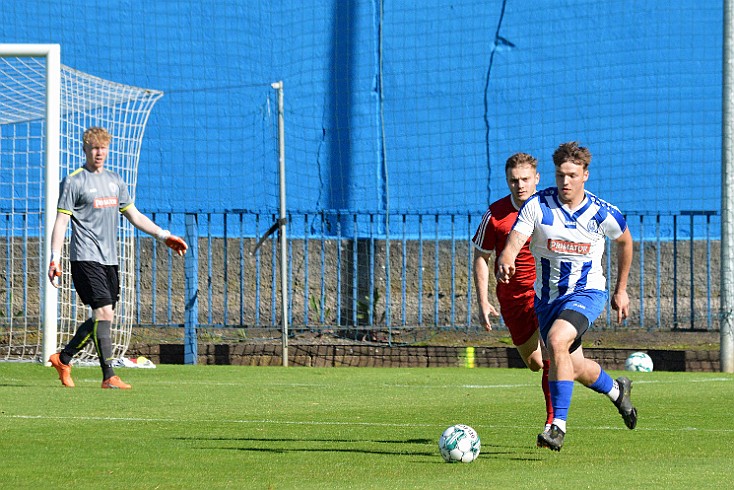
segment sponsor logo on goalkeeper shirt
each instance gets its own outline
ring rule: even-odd
[[[551,252],[579,255],[585,255],[589,253],[591,247],[591,243],[579,243],[560,240],[548,239],[548,248]]]
[[[100,197],[94,199],[94,208],[102,208],[117,207],[118,203],[118,197]]]

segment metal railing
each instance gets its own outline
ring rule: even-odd
[[[351,338],[411,342],[443,330],[470,331],[479,329],[472,276],[473,251],[470,241],[482,213],[398,213],[388,216],[367,212],[317,212],[293,212],[288,216],[287,273],[289,331],[293,334],[332,334]],[[267,238],[253,255],[254,245],[278,216],[274,213],[233,211],[224,213],[152,213],[153,220],[197,243],[183,260],[172,255],[169,249],[147,236],[135,235],[136,267],[132,294],[135,304],[134,324],[138,327],[165,327],[170,332],[217,332],[218,339],[280,336],[280,256],[277,233]],[[635,254],[628,289],[632,303],[630,317],[621,328],[653,330],[718,331],[720,327],[720,214],[713,211],[692,211],[675,214],[630,213],[626,218],[635,238]],[[38,324],[45,270],[38,237],[13,235],[8,225],[0,241],[0,334],[28,336]],[[608,243],[605,259],[608,284],[614,284],[616,271],[613,244]],[[591,327],[597,329],[619,329],[609,308]]]
[[[473,251],[470,241],[482,213],[424,214],[393,214],[387,219],[380,213],[306,212],[289,214],[287,258],[288,318],[292,333],[338,331],[345,335],[392,339],[408,331],[471,330],[478,328],[472,276]],[[223,213],[202,213],[194,216],[198,229],[198,254],[188,254],[185,262],[178,260],[149,237],[136,237],[137,268],[136,275],[137,325],[181,327],[186,321],[186,305],[197,304],[196,328],[236,329],[273,331],[276,337],[280,319],[277,234],[269,237],[254,255],[249,254],[260,234],[277,218],[274,214],[243,211]],[[719,213],[711,211],[693,211],[676,214],[630,214],[627,219],[635,237],[635,257],[628,287],[633,309],[623,328],[682,330],[717,330],[719,326],[719,240],[712,239]],[[195,297],[184,298],[185,269],[199,271]],[[608,283],[613,285],[616,273],[613,245],[608,243],[605,258]],[[592,328],[616,329],[610,307]],[[184,220],[184,215],[159,214],[153,218],[174,225]]]

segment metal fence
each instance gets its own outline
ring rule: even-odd
[[[287,277],[289,333],[293,334],[332,335],[357,339],[411,343],[441,331],[479,331],[472,275],[473,250],[470,241],[482,213],[395,214],[323,212],[292,213],[288,216]],[[192,251],[182,259],[148,236],[135,235],[135,269],[133,290],[124,293],[135,302],[134,326],[140,329],[155,327],[161,335],[180,338],[187,331],[212,340],[278,338],[282,333],[278,233],[268,237],[253,255],[254,245],[276,218],[274,214],[243,211],[220,213],[153,213],[154,221],[187,237]],[[720,269],[719,213],[708,210],[666,215],[637,213],[626,216],[635,238],[635,254],[628,287],[631,303],[631,316],[620,328],[654,330],[719,331]],[[0,237],[0,328],[9,335],[32,337],[39,326],[45,271],[38,237],[4,235]],[[612,243],[608,243],[605,258],[608,284],[615,284],[616,262]],[[609,308],[591,327],[595,329],[619,329]]]
[[[289,214],[287,258],[288,317],[291,333],[332,333],[371,340],[409,341],[439,330],[476,330],[478,325],[472,274],[473,249],[470,240],[482,213],[430,214],[396,214],[389,217],[376,213],[305,212]],[[184,221],[195,224],[195,233],[187,232],[188,241],[196,240],[198,246],[181,261],[148,236],[136,236],[136,324],[141,327],[193,327],[202,332],[208,329],[223,329],[239,339],[257,335],[278,336],[280,328],[279,261],[277,233],[267,239],[255,253],[251,254],[258,237],[275,219],[275,215],[245,212],[153,215],[156,221],[177,230]],[[717,211],[696,211],[677,214],[631,214],[627,216],[635,241],[635,254],[628,289],[632,303],[631,315],[622,328],[704,331],[719,330],[719,248]],[[613,285],[616,275],[616,260],[612,244],[608,242],[605,256],[607,282]],[[591,328],[616,329],[611,308]],[[197,285],[186,298],[184,285],[196,280]]]

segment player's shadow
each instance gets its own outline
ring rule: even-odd
[[[394,443],[413,444],[431,444],[437,442],[430,439],[421,438],[421,439],[390,440],[384,439],[349,439],[345,438],[341,439],[329,438],[312,438],[308,439],[298,438],[280,438],[264,437],[260,438],[250,437],[213,437],[209,438],[195,437],[178,437],[174,440],[187,440],[191,441],[196,440],[223,441],[240,441],[263,442],[296,442],[300,441],[307,442],[333,442],[354,443],[367,442],[396,444]]]
[[[223,450],[280,453],[278,454],[301,452],[336,452],[387,455],[422,456],[435,456],[435,451],[429,450],[411,450],[406,447],[410,445],[425,445],[432,444],[436,441],[425,439],[388,440],[382,439],[369,440],[363,439],[305,438],[276,438],[264,437],[260,438],[242,437],[215,437],[211,438],[179,437],[178,440],[189,440],[249,443],[256,444],[251,447],[238,446],[234,447],[202,447],[198,449],[207,450],[215,449]],[[302,445],[301,447],[266,447],[258,443],[294,443]],[[389,444],[392,448],[378,449],[370,449],[362,447],[348,447],[347,445],[359,446],[366,444]],[[310,444],[322,444],[322,447],[303,447]]]
[[[174,440],[189,441],[211,441],[244,443],[242,447],[199,447],[200,450],[225,450],[251,452],[266,452],[278,454],[305,452],[335,452],[386,455],[409,456],[427,456],[433,458],[437,455],[436,441],[424,438],[399,440],[375,439],[294,438],[246,437],[213,437],[209,438],[193,437],[178,437]],[[537,449],[527,447],[509,448],[496,445],[483,444],[481,454],[483,458],[502,459],[521,461],[540,461],[542,455],[529,453],[525,457],[519,453],[523,450]],[[323,447],[264,447],[258,443],[298,443],[302,445],[323,443]],[[357,445],[364,444],[390,444],[389,448],[368,449],[363,447],[345,447],[349,444]],[[430,449],[407,449],[407,445],[430,445]],[[245,447],[244,442],[254,445]]]

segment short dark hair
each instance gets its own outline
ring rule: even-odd
[[[586,170],[591,162],[592,156],[589,150],[585,147],[580,147],[576,141],[560,144],[553,154],[553,161],[555,166],[559,166],[566,162],[570,162],[582,166]]]

